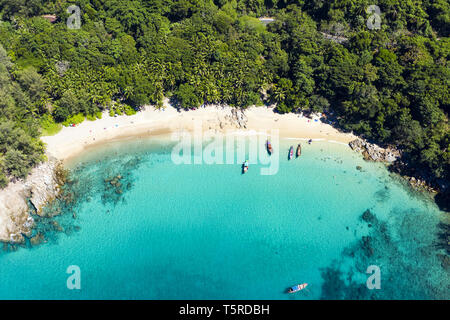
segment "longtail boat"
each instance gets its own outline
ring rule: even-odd
[[[288,289],[288,293],[294,293],[304,289],[308,285],[307,283],[303,283],[303,284],[296,285]]]
[[[297,147],[296,154],[296,156],[297,158],[301,156],[301,144],[299,143]]]
[[[248,164],[248,160],[246,160],[242,165],[242,174],[246,173],[247,172],[249,167]]]
[[[291,146],[289,150],[288,160],[291,160],[293,156],[293,146]]]
[[[268,154],[271,155],[273,151],[273,149],[270,141],[268,139],[266,142],[266,146]]]

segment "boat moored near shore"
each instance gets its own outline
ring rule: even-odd
[[[249,167],[248,162],[248,160],[246,160],[242,165],[242,174],[246,173],[247,172]]]
[[[273,149],[270,141],[268,139],[266,142],[266,146],[268,154],[271,155],[273,151]]]
[[[296,154],[296,156],[297,158],[301,156],[301,144],[299,143],[297,147]]]
[[[289,160],[291,160],[293,157],[293,146],[291,146],[289,150],[288,159]]]

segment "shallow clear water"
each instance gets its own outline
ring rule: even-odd
[[[73,160],[72,182],[66,190],[78,200],[68,203],[55,203],[48,211],[60,209],[64,213],[52,219],[40,219],[37,230],[45,234],[47,242],[38,246],[27,245],[14,251],[9,248],[0,255],[0,299],[344,299],[450,299],[449,279],[436,254],[440,252],[436,242],[441,214],[433,202],[408,190],[380,164],[365,162],[345,146],[325,142],[303,143],[302,157],[290,161],[280,156],[280,169],[276,175],[260,176],[258,165],[251,165],[249,172],[241,176],[239,165],[174,165],[170,159],[171,144],[161,139],[147,139],[108,144]],[[381,290],[369,290],[366,286],[368,265],[378,265],[381,271]],[[75,264],[81,269],[81,290],[68,290],[66,268]],[[304,282],[309,283],[308,289],[295,294],[285,294],[286,288]],[[360,217],[368,209],[375,216],[370,224]],[[112,186],[108,180],[121,174],[120,186]],[[284,151],[298,141],[282,140],[281,146]],[[57,233],[53,220],[65,231]]]

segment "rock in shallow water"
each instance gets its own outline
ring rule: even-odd
[[[447,272],[450,271],[450,257],[448,255],[444,254],[437,254],[437,255],[441,262],[441,265]]]
[[[348,143],[353,150],[362,154],[365,160],[371,161],[392,162],[396,161],[400,156],[400,151],[392,148],[387,148],[385,149],[378,146],[379,145],[369,143],[362,139],[358,138]]]
[[[363,236],[362,239],[362,248],[367,256],[369,257],[373,256],[374,252],[374,250],[372,247],[372,238],[369,236]]]
[[[30,243],[34,246],[41,244],[45,239],[42,233],[38,232],[35,236],[30,239]]]
[[[364,221],[367,222],[373,223],[374,222],[376,218],[374,214],[373,215],[369,209],[368,209],[361,215],[363,216],[361,216]]]

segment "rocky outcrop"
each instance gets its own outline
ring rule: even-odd
[[[416,176],[405,174],[405,165],[402,161],[398,161],[401,156],[401,152],[394,148],[382,148],[374,144],[372,144],[360,138],[358,138],[348,143],[353,150],[362,154],[365,160],[370,161],[386,162],[391,163],[390,170],[399,174],[407,181],[413,189],[435,193],[439,191],[437,188],[425,179],[418,178],[418,174]]]
[[[403,178],[407,180],[412,188],[416,189],[417,190],[424,190],[429,192],[436,193],[438,190],[424,180],[422,179],[411,176],[408,176],[404,175]]]
[[[248,121],[247,117],[242,109],[234,108],[232,108],[231,111],[231,121],[235,123],[237,127],[242,128],[246,128],[247,122]]]
[[[53,158],[48,161],[41,164],[38,167],[34,168],[26,180],[11,183],[4,189],[0,191],[0,241],[16,243],[24,241],[24,236],[30,237],[34,224],[34,220],[30,212],[30,204],[36,211],[36,213],[40,215],[44,206],[57,197],[60,191],[60,187],[64,182],[64,175],[61,163]]]
[[[424,191],[434,193],[440,192],[442,197],[445,197],[446,192],[447,188],[446,189],[445,181],[441,181],[428,174],[424,171],[419,169],[416,167],[408,166],[408,164],[402,161],[397,161],[388,167],[390,171],[400,175],[404,179],[406,180],[413,189],[420,191]],[[449,211],[444,208],[442,208],[445,211]]]
[[[359,152],[363,155],[365,160],[374,161],[387,162],[391,163],[396,161],[401,156],[400,151],[392,148],[382,148],[374,144],[369,143],[363,139],[357,138],[349,143],[349,145],[354,151]]]
[[[227,128],[231,128],[246,129],[247,125],[248,119],[243,110],[242,110],[238,108],[230,107],[226,107],[230,110],[229,114],[222,116],[218,115],[217,119],[214,119],[214,121],[217,125],[217,129],[223,130]]]

